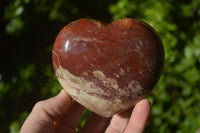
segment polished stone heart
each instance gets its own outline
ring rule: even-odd
[[[133,106],[138,101],[145,97],[152,89],[156,84],[161,74],[164,60],[164,52],[162,43],[156,32],[150,26],[145,23],[134,19],[127,18],[115,21],[109,24],[102,23],[96,20],[80,19],[69,24],[62,29],[56,38],[53,49],[53,65],[57,78],[61,84],[71,96],[74,99],[85,107],[98,114],[105,117],[109,117],[115,114],[123,111]]]

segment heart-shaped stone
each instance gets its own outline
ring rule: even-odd
[[[159,37],[153,29],[153,28],[145,23],[134,19],[127,18],[115,21],[109,24],[104,24],[96,20],[80,19],[69,24],[62,29],[56,38],[53,49],[53,65],[57,78],[61,84],[71,96],[71,97],[84,106],[94,112],[104,117],[108,117],[132,107],[135,103],[146,96],[150,92],[157,82],[160,76],[164,61],[164,52],[162,43]]]

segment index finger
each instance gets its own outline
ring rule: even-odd
[[[32,111],[24,123],[20,131],[20,133],[38,133],[51,132],[54,126],[54,121],[58,119],[62,116],[68,111],[69,107],[71,104],[71,97],[64,91],[66,90],[62,90],[58,95],[52,98],[42,101],[39,102],[34,106]]]
[[[134,108],[131,116],[127,126],[124,133],[142,133],[144,130],[148,120],[151,110],[151,105],[150,101],[146,100],[148,99],[144,99],[142,100],[136,104]]]

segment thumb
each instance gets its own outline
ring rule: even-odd
[[[28,116],[21,129],[20,133],[48,133],[48,132],[50,133],[53,128],[54,124],[54,120],[55,121],[65,114],[68,110],[70,105],[71,105],[71,99],[67,92],[63,89],[58,95],[52,98],[36,103],[32,111],[29,116]]]

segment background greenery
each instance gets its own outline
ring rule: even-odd
[[[57,94],[61,88],[53,72],[51,61],[51,52],[55,37],[62,27],[72,21],[81,18],[91,18],[98,19],[104,22],[109,22],[126,17],[130,17],[142,20],[150,24],[159,33],[164,45],[166,54],[163,74],[159,82],[153,91],[148,97],[152,103],[152,113],[145,132],[152,133],[200,133],[200,41],[200,0],[148,0],[144,1],[140,0],[52,0],[1,0],[0,3],[0,91],[0,133],[14,133],[20,130],[21,125],[34,105],[37,101],[51,97]]]

